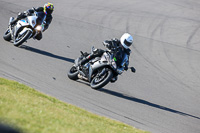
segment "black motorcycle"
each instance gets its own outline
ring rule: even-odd
[[[68,77],[73,80],[76,80],[81,79],[90,83],[91,88],[95,89],[99,89],[103,87],[109,83],[110,82],[112,82],[112,79],[118,75],[122,74],[124,70],[123,67],[122,69],[118,69],[115,61],[114,52],[110,50],[107,49],[103,54],[101,57],[97,57],[93,59],[81,66],[78,65],[78,62],[87,56],[81,51],[81,57],[79,57],[76,59],[74,64],[70,69],[68,73]],[[135,68],[134,67],[130,67],[131,71],[134,72],[135,72]],[[94,47],[92,47],[91,52],[92,53],[95,51]],[[127,59],[128,61],[128,57],[125,57],[124,59],[125,61],[123,62],[126,62]],[[123,66],[126,64],[124,63],[124,64],[120,65]]]

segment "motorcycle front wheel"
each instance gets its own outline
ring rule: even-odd
[[[78,73],[80,72],[78,72],[76,67],[74,66],[72,66],[68,73],[68,77],[73,80],[77,80],[78,78]]]
[[[113,73],[111,69],[107,68],[105,73],[102,75],[97,74],[92,80],[90,83],[91,88],[96,89],[96,90],[101,88],[105,86],[105,85],[109,83],[109,82],[113,76]]]
[[[11,40],[11,36],[10,29],[8,28],[3,36],[4,40],[9,41]]]
[[[32,34],[32,31],[28,30],[22,35],[17,37],[14,42],[14,46],[18,46],[17,47],[24,43],[25,41],[29,39],[29,38]]]

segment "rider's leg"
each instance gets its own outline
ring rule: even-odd
[[[94,55],[93,54],[89,54],[89,55],[81,60],[80,60],[78,65],[80,66],[84,64],[93,58],[94,58]]]
[[[113,83],[117,81],[118,77],[119,76],[114,76],[116,77],[111,78],[110,82]]]
[[[84,64],[90,60],[96,58],[94,57],[99,57],[103,54],[104,50],[99,49],[95,49],[97,50],[93,51],[93,53],[89,54],[85,59],[84,57],[81,61],[80,59],[79,65],[83,65]]]
[[[40,32],[36,37],[35,35],[35,39],[40,40],[42,39],[42,33]]]

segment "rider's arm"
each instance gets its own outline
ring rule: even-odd
[[[125,70],[127,71],[128,69],[129,62],[128,60],[125,64],[124,69]]]
[[[35,11],[38,12],[43,12],[44,10],[44,8],[43,7],[42,7],[35,8]]]
[[[53,18],[52,16],[48,16],[46,19],[46,22],[44,26],[44,32],[47,28],[48,29],[49,26]]]
[[[31,14],[35,12],[33,11],[39,12],[43,12],[43,7],[34,8],[34,7],[24,12],[26,15],[31,15]]]
[[[28,10],[24,12],[26,16],[30,16],[33,12],[34,14],[34,9],[32,8],[30,9],[28,9]]]
[[[117,43],[112,40],[114,39],[110,40],[105,40],[103,43],[106,48],[112,51],[115,51],[117,47],[116,44]]]
[[[33,10],[30,9],[28,10],[23,12],[19,12],[17,18],[19,20],[26,17],[30,15],[30,12]]]
[[[129,49],[127,49],[126,52],[128,59],[125,63],[124,67],[124,71],[125,69],[127,72],[128,68],[129,62],[129,57],[131,53],[131,50]]]

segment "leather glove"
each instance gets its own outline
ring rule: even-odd
[[[127,71],[128,69],[128,67],[129,66],[125,65],[124,70]]]

